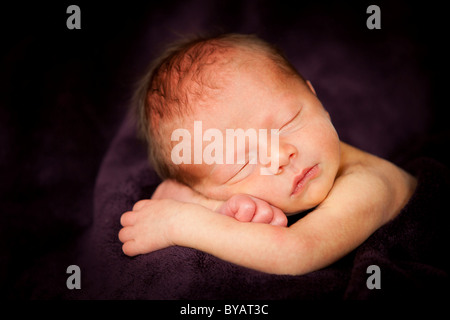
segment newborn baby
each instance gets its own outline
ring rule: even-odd
[[[152,166],[164,180],[151,199],[138,201],[131,211],[124,213],[121,218],[122,228],[119,233],[124,253],[130,256],[147,253],[173,245],[192,247],[233,263],[265,272],[280,274],[304,274],[324,267],[336,261],[364,242],[373,232],[396,216],[409,200],[416,187],[416,179],[408,173],[391,163],[340,141],[328,114],[317,97],[312,85],[302,77],[277,49],[255,36],[228,34],[209,38],[199,38],[175,45],[164,54],[145,77],[138,93],[138,104],[141,127],[148,141]],[[260,139],[253,145],[246,143],[230,150],[228,141],[220,151],[219,144],[199,144],[183,144],[193,149],[180,148],[181,137],[174,133],[181,128],[198,140],[198,123],[204,133],[211,133],[209,137],[201,136],[202,141],[211,141],[238,128],[246,132],[267,132],[266,139]],[[286,216],[311,209],[307,215],[288,227]],[[211,158],[190,161],[193,154]],[[256,156],[267,154],[269,161]],[[225,161],[219,154],[232,156]],[[237,160],[240,151],[243,161]]]

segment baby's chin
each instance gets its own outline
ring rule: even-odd
[[[287,216],[291,216],[314,208],[319,204],[314,204],[316,205],[312,205],[294,206],[280,206],[279,209],[281,209],[286,215]]]
[[[298,198],[292,198],[286,199],[286,202],[279,204],[278,208],[279,208],[288,216],[303,212],[315,208],[323,202],[327,196],[329,189],[328,191],[320,188],[315,188],[312,190],[308,190],[309,192],[302,197]]]

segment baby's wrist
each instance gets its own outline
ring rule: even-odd
[[[167,237],[171,245],[186,246],[193,246],[190,243],[194,234],[193,231],[197,229],[202,210],[207,210],[199,204],[190,202],[179,202],[179,206],[175,210],[171,212],[170,216],[166,219],[166,227]]]
[[[192,205],[192,203],[177,201],[175,200],[178,206],[171,209],[171,210],[166,212],[166,216],[164,220],[165,222],[165,232],[166,238],[170,246],[171,245],[179,245],[179,241],[180,231],[184,224],[184,216],[188,215],[189,205]]]

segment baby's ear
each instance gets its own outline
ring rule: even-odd
[[[318,96],[317,95],[314,88],[309,80],[306,80],[306,83],[309,88],[314,94],[314,95]]]

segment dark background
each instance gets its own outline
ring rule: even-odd
[[[77,254],[77,241],[92,225],[93,195],[97,174],[103,158],[125,115],[134,83],[165,44],[182,34],[213,31],[255,33],[281,47],[304,75],[312,81],[319,96],[329,110],[341,138],[400,164],[420,153],[427,155],[447,164],[448,129],[446,111],[448,107],[447,52],[446,44],[448,36],[443,7],[430,1],[411,4],[404,1],[344,2],[340,1],[179,1],[167,0],[112,3],[84,1],[49,3],[39,1],[2,4],[0,8],[1,51],[0,64],[0,159],[1,229],[0,248],[1,256],[0,277],[1,294],[10,299],[52,299],[64,296],[48,282],[65,281],[67,275],[61,267],[70,265]],[[390,105],[380,104],[378,116],[369,121],[359,121],[364,115],[364,101],[373,101],[386,96],[392,97]],[[381,7],[381,30],[367,30],[366,25],[366,9],[371,3]],[[66,9],[72,3],[81,7],[81,30],[67,30],[66,25]],[[347,75],[348,85],[335,87],[336,75]],[[343,105],[354,107],[340,110]],[[334,64],[344,59],[346,64]],[[365,92],[354,97],[353,92]],[[383,132],[383,139],[375,138]]]

